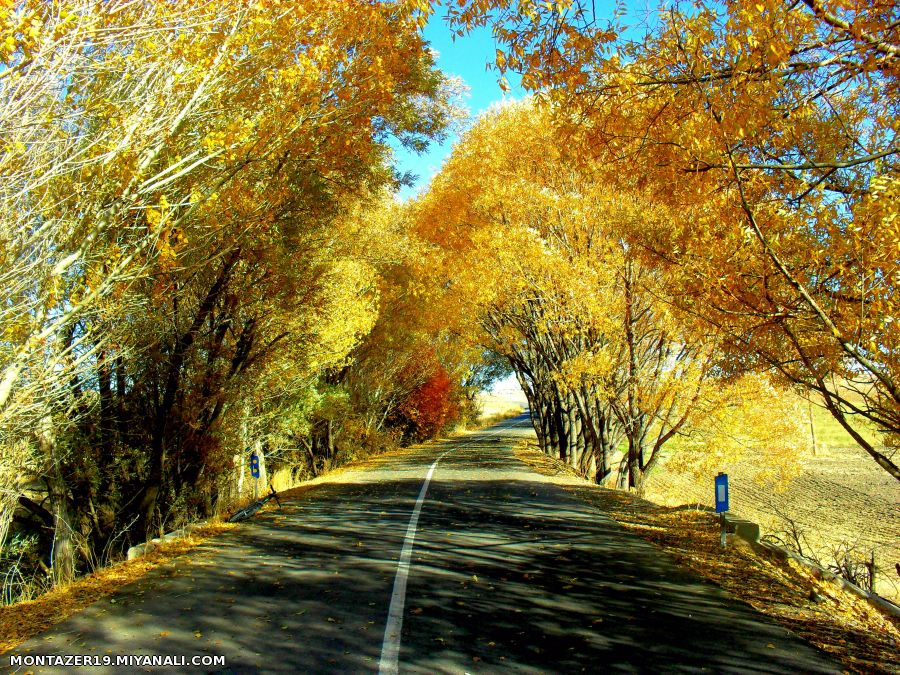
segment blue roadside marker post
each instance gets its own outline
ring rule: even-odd
[[[716,495],[715,499],[716,509],[716,513],[723,513],[729,511],[729,495],[728,478],[727,474],[720,472],[715,479],[715,487]]]
[[[258,481],[260,476],[259,459],[258,454],[252,453],[250,459],[250,466],[251,476],[255,479],[254,486],[254,500],[258,499]]]
[[[728,475],[721,471],[715,478],[715,509],[717,514],[720,514],[721,530],[720,541],[722,549],[726,548],[726,531],[725,514],[729,509],[729,494]]]

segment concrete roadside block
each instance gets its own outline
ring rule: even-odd
[[[128,561],[133,560],[148,554],[158,547],[158,539],[155,544],[153,540],[129,548],[126,557]]]
[[[839,575],[824,569],[811,560],[784,547],[765,541],[760,541],[760,528],[758,524],[738,517],[728,513],[722,513],[722,521],[726,532],[742,538],[747,541],[758,551],[763,551],[774,555],[782,560],[790,559],[811,570],[815,577],[837,585],[869,602],[873,605],[893,616],[900,618],[900,606],[874,593],[868,592]]]
[[[133,560],[148,554],[151,552],[163,542],[169,542],[187,536],[194,531],[208,524],[208,520],[190,524],[184,527],[170,532],[158,538],[155,538],[144,543],[129,548],[126,555],[127,560]]]
[[[815,577],[836,585],[867,601],[881,610],[895,617],[900,618],[900,606],[876,594],[867,591],[829,570],[825,570],[813,561],[786,548],[769,542],[758,542],[757,547],[783,560],[792,560],[809,569]]]
[[[753,544],[757,543],[760,538],[760,528],[758,524],[748,520],[740,518],[725,512],[722,517],[726,532],[737,536]]]
[[[162,536],[160,539],[165,542],[184,537],[187,533],[185,529],[181,528],[182,529],[175,530]]]

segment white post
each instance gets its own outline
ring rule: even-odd
[[[234,455],[234,459],[237,487],[235,500],[240,500],[243,491],[244,483],[244,451]]]
[[[260,482],[263,486],[264,490],[267,487],[268,483],[265,455],[263,448],[264,447],[262,441],[257,441],[256,448],[256,452],[259,459],[259,464]]]

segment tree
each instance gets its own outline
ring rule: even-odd
[[[34,478],[46,481],[54,504],[60,580],[72,576],[76,548],[84,564],[114,539],[120,547],[193,508],[204,513],[216,507],[218,484],[242,435],[275,436],[279,409],[301,409],[326,372],[341,365],[375,321],[374,269],[367,264],[363,236],[374,225],[353,216],[397,182],[389,163],[388,138],[418,147],[440,134],[453,115],[452,88],[423,45],[421,3],[319,2],[288,6],[281,3],[92,3],[75,1],[56,3],[20,2],[3,10],[5,44],[0,123],[7,145],[0,159],[4,293],[0,347],[0,440],[7,449],[41,422],[41,435],[31,434],[25,463],[4,464],[4,482],[17,491]],[[299,383],[303,389],[292,397],[284,390]]]
[[[715,332],[701,338],[675,304],[669,279],[630,242],[667,226],[675,217],[669,209],[654,201],[637,176],[574,160],[566,151],[566,140],[552,124],[550,114],[528,103],[500,108],[485,116],[464,138],[424,198],[414,208],[421,235],[435,244],[432,261],[436,279],[451,279],[441,286],[479,322],[483,344],[508,358],[528,397],[541,448],[599,481],[610,475],[621,442],[627,444],[619,465],[620,482],[640,491],[670,440],[690,433],[698,420],[697,411],[724,404],[719,392],[731,375],[721,364],[722,355]]]
[[[453,383],[445,370],[439,364],[424,383],[419,386],[402,402],[397,411],[403,425],[407,427],[409,436],[420,441],[434,436],[459,417],[460,409],[458,403],[453,400]]]
[[[522,71],[524,85],[543,90],[584,157],[622,165],[643,176],[656,201],[673,206],[674,219],[670,229],[635,245],[653,253],[659,263],[680,267],[685,308],[697,317],[700,332],[712,326],[729,336],[733,357],[772,369],[819,400],[878,464],[900,480],[897,462],[859,433],[859,424],[869,423],[884,434],[886,445],[897,440],[898,424],[896,293],[897,132],[898,10],[894,2],[866,5],[811,0],[798,3],[770,2],[697,3],[687,8],[675,3],[663,9],[642,40],[626,40],[615,18],[604,25],[583,2],[538,7],[527,3],[467,3],[450,11],[452,21],[463,27],[491,21],[503,47],[498,54],[498,67]]]

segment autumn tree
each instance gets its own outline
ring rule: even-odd
[[[114,537],[120,546],[171,521],[190,499],[201,513],[215,506],[219,479],[228,469],[237,444],[278,435],[278,408],[299,410],[326,371],[341,364],[371,326],[376,308],[375,273],[361,251],[369,224],[353,216],[360,204],[374,204],[396,180],[389,164],[388,137],[419,147],[441,132],[451,115],[449,82],[437,71],[420,33],[423,16],[419,3],[324,2],[287,6],[280,3],[16,3],[5,6],[1,120],[6,152],[0,157],[4,292],[0,403],[4,449],[26,432],[25,458],[4,451],[4,482],[15,496],[25,482],[44,481],[50,498],[56,580],[72,578],[76,548],[84,563]]]
[[[720,366],[721,353],[715,332],[701,339],[674,305],[667,280],[659,268],[648,264],[631,242],[636,235],[666,227],[674,216],[664,205],[653,201],[638,176],[621,174],[603,166],[570,161],[564,136],[551,123],[551,116],[528,103],[499,109],[483,118],[465,137],[416,209],[421,234],[435,244],[436,276],[459,302],[468,302],[488,347],[508,357],[531,404],[532,415],[542,448],[599,481],[617,469],[622,483],[640,491],[671,439],[690,433],[697,420],[696,410],[714,405],[727,372]],[[622,442],[626,447],[617,468],[612,464]]]
[[[501,42],[496,66],[523,72],[523,85],[542,90],[586,158],[617,164],[645,177],[648,187],[681,218],[639,245],[676,269],[669,276],[681,276],[685,307],[697,317],[700,333],[712,326],[729,336],[731,352],[750,367],[770,368],[820,402],[880,466],[899,479],[900,471],[890,453],[862,436],[859,424],[870,424],[883,433],[885,446],[895,442],[898,432],[896,286],[897,81],[900,37],[897,4],[800,1],[667,4],[644,29],[645,38],[630,39],[622,16],[598,17],[587,3],[466,2],[447,11],[459,30],[490,23]]]
[[[391,200],[380,212],[371,212],[368,217],[377,217],[389,233],[390,248],[372,246],[369,251],[383,251],[377,263],[381,272],[378,281],[379,311],[376,324],[351,356],[352,360],[338,377],[348,389],[355,412],[362,417],[366,430],[378,434],[398,428],[408,437],[431,437],[472,411],[475,394],[489,385],[493,379],[472,377],[476,371],[494,372],[485,363],[486,355],[471,342],[465,330],[469,325],[457,315],[456,308],[444,303],[446,297],[441,287],[431,286],[434,271],[426,253],[427,245],[417,237],[407,209]]]

